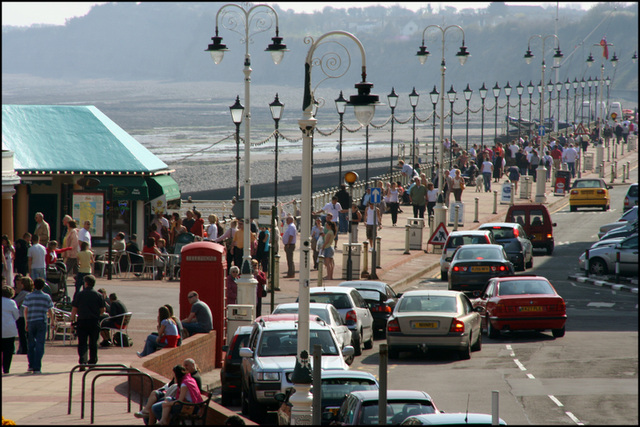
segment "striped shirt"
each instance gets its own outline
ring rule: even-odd
[[[50,296],[40,290],[33,290],[25,299],[22,305],[27,308],[27,322],[42,320],[47,319],[47,312],[54,306]]]

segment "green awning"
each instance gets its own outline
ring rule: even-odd
[[[160,175],[152,177],[148,177],[147,182],[149,186],[149,199],[152,200],[164,194],[167,201],[178,199],[180,199],[181,195],[180,189],[178,184],[170,175]]]
[[[96,188],[107,191],[110,185],[113,185],[113,196],[114,200],[140,200],[149,201],[149,190],[144,177],[133,176],[111,177],[100,176],[96,178],[100,180],[100,184]]]

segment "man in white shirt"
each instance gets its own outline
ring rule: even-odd
[[[36,233],[32,237],[32,244],[27,253],[28,259],[28,270],[32,280],[36,280],[38,278],[46,279],[46,248],[39,243],[40,238]]]
[[[568,148],[563,151],[562,157],[564,162],[566,162],[569,170],[572,174],[572,177],[575,178],[575,161],[579,156],[579,152],[572,146],[574,145],[570,143]]]
[[[297,230],[294,224],[294,220],[292,216],[287,216],[286,221],[286,227],[282,239],[285,246],[285,250],[287,262],[287,274],[284,278],[293,278],[295,273],[294,254],[295,246],[297,235]]]
[[[406,176],[412,179],[413,177],[418,175],[417,173],[411,165],[405,163],[403,160],[399,160],[398,165],[401,169],[402,176]],[[366,208],[366,203],[365,206]]]
[[[516,154],[519,150],[519,146],[514,139],[509,147],[510,153],[510,161],[508,162],[508,166],[515,165],[516,161]]]
[[[91,236],[90,232],[91,222],[92,221],[86,220],[83,225],[83,228],[78,231],[78,246],[80,247],[81,242],[84,241],[88,243],[89,244],[89,248],[91,248]]]
[[[323,212],[327,214],[331,213],[335,222],[338,227],[339,223],[339,214],[343,209],[336,196],[333,196],[331,202],[326,204],[320,211],[316,212],[316,214]]]
[[[493,164],[490,160],[486,160],[482,163],[482,167],[481,170],[483,175],[483,179],[485,190],[485,192],[490,192],[491,190],[491,183],[493,171]]]

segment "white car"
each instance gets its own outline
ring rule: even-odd
[[[310,303],[309,310],[309,314],[318,316],[328,324],[333,330],[336,336],[338,342],[341,346],[341,348],[351,345],[352,335],[350,330],[344,323],[339,313],[332,304],[318,303]],[[276,306],[272,314],[294,313],[299,314],[299,303],[283,303]],[[348,364],[351,364],[353,357],[346,360]]]
[[[638,218],[638,206],[635,206],[628,210],[621,216],[619,220],[613,223],[606,224],[600,227],[600,231],[598,234],[599,239],[611,230],[624,226],[629,222],[632,222]]]
[[[355,355],[361,355],[363,345],[365,349],[373,349],[373,317],[366,302],[357,289],[348,287],[333,286],[310,288],[310,302],[325,303],[332,304],[340,314],[344,322],[348,327],[352,334],[352,345],[355,350]]]
[[[636,234],[626,238],[612,246],[601,246],[597,248],[589,250],[589,257],[587,261],[586,256],[586,252],[581,255],[578,262],[581,269],[588,269],[590,274],[599,275],[614,274],[615,272],[617,253],[620,254],[619,270],[621,275],[634,276],[638,276],[638,235]]]

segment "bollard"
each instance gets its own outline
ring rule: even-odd
[[[495,189],[493,192],[494,197],[493,212],[491,213],[496,214],[497,214],[497,192]]]
[[[459,205],[455,205],[454,219],[453,230],[453,231],[457,231],[458,230],[459,212]]]
[[[499,425],[499,391],[493,390],[492,393],[492,425]]]
[[[615,179],[619,178],[618,177],[618,174],[617,169],[618,171],[617,159],[614,163],[614,167],[613,172],[614,170]]]
[[[619,282],[620,268],[620,251],[616,251],[616,255],[615,272],[615,280],[617,284]]]
[[[580,166],[582,162],[580,157],[578,157],[575,162],[575,164],[574,166],[577,173],[577,177],[580,178],[581,178],[581,168]]]
[[[405,249],[403,254],[410,254],[410,245],[409,241],[410,237],[410,226],[411,225],[407,224],[405,226]]]
[[[510,206],[512,206],[514,205],[515,193],[515,183],[511,183],[510,204],[509,202]]]
[[[627,167],[626,164],[623,163],[622,168],[622,182],[623,184],[626,183],[626,179],[627,175],[626,168]]]
[[[610,145],[607,139],[607,147],[606,145],[607,151],[607,160],[605,161],[609,162],[610,160]]]
[[[589,250],[588,248],[585,252],[585,276],[588,277],[589,275]]]
[[[479,198],[477,197],[475,197],[475,208],[474,219],[474,223],[478,223],[479,221]]]
[[[630,163],[628,160],[627,164],[626,173],[626,179],[629,180],[630,178]]]
[[[324,260],[324,256],[319,254],[318,259],[318,268],[317,272],[318,272],[317,286],[319,287],[323,285],[323,274]]]
[[[387,414],[387,390],[388,356],[388,344],[381,344],[379,350],[379,387],[378,410],[378,419],[382,421],[377,424],[382,425],[386,424]]]
[[[621,146],[621,150],[620,155],[621,157],[624,156],[624,148],[625,144],[624,142],[620,144]]]
[[[369,245],[368,240],[364,240],[362,244],[363,244],[362,252],[361,256],[362,266],[361,278],[365,278],[369,276],[368,267],[368,247]]]
[[[382,237],[378,236],[376,238],[376,266],[377,268],[381,268],[381,238]]]
[[[275,261],[274,262],[274,271],[271,273],[274,275],[273,280],[273,285],[275,290],[278,291],[280,290],[279,283],[280,274],[279,271],[279,265],[280,255],[275,253],[274,257]]]
[[[603,161],[600,166],[599,173],[599,178],[604,178],[604,175],[605,171],[604,172],[605,165]]]
[[[615,163],[617,162],[613,162],[611,166],[611,179],[610,183],[612,184],[614,183],[615,175]]]

